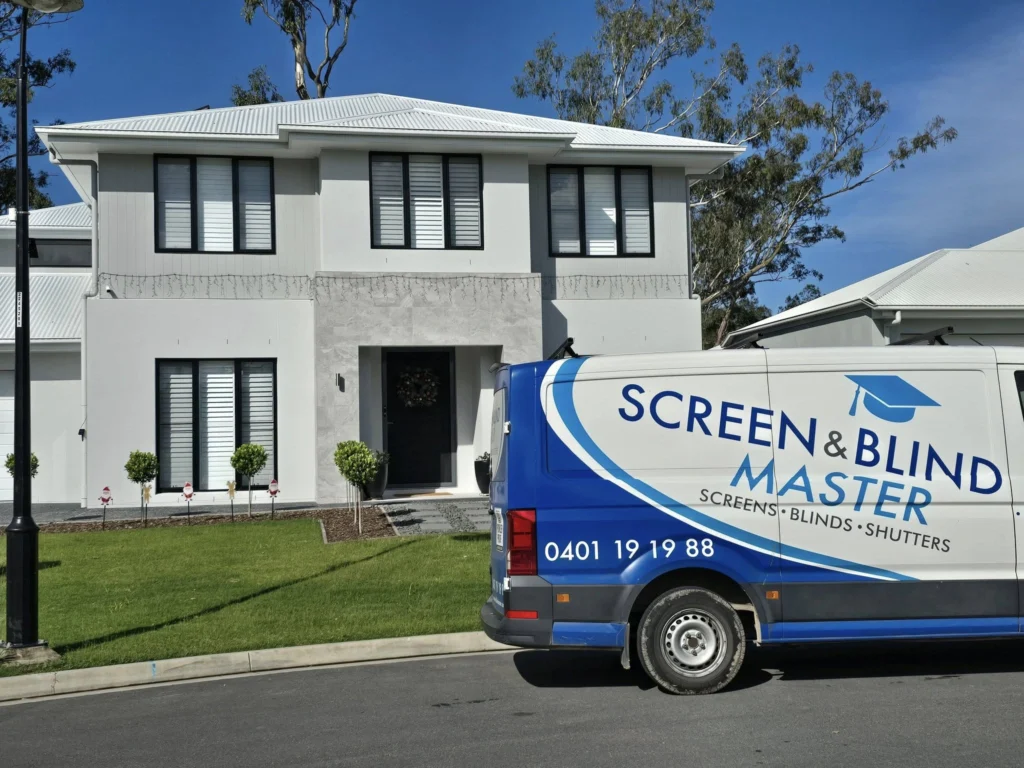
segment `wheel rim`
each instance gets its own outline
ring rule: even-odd
[[[725,657],[727,646],[726,634],[720,622],[713,615],[701,610],[685,610],[675,615],[667,622],[663,642],[663,651],[668,661],[682,674],[693,677],[705,676],[715,671],[722,663]]]

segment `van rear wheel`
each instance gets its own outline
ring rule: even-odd
[[[641,662],[647,675],[665,691],[675,694],[704,694],[716,692],[730,683],[739,671],[745,654],[745,633],[739,616],[729,603],[715,593],[702,588],[682,587],[665,592],[647,608],[640,621],[637,642]]]

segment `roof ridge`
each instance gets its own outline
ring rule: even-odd
[[[915,276],[929,266],[942,258],[949,253],[949,249],[940,249],[919,259],[910,268],[896,276],[881,286],[867,294],[864,298],[873,303],[877,303],[883,300],[885,295]]]

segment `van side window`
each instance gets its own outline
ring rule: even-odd
[[[1022,414],[1024,414],[1024,371],[1015,371],[1015,379],[1022,410]]]

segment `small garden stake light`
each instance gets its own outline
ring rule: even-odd
[[[187,504],[187,525],[190,525],[190,504],[194,491],[191,482],[186,482],[183,487],[182,495],[184,496]]]
[[[280,491],[278,481],[274,479],[272,479],[268,487],[268,492],[271,497],[271,519],[274,520],[275,508],[275,501],[276,497]]]
[[[112,495],[109,486],[105,486],[102,490],[99,499],[101,503],[103,511],[103,516],[101,526],[101,528],[105,528],[105,524],[107,509],[112,500]]]

